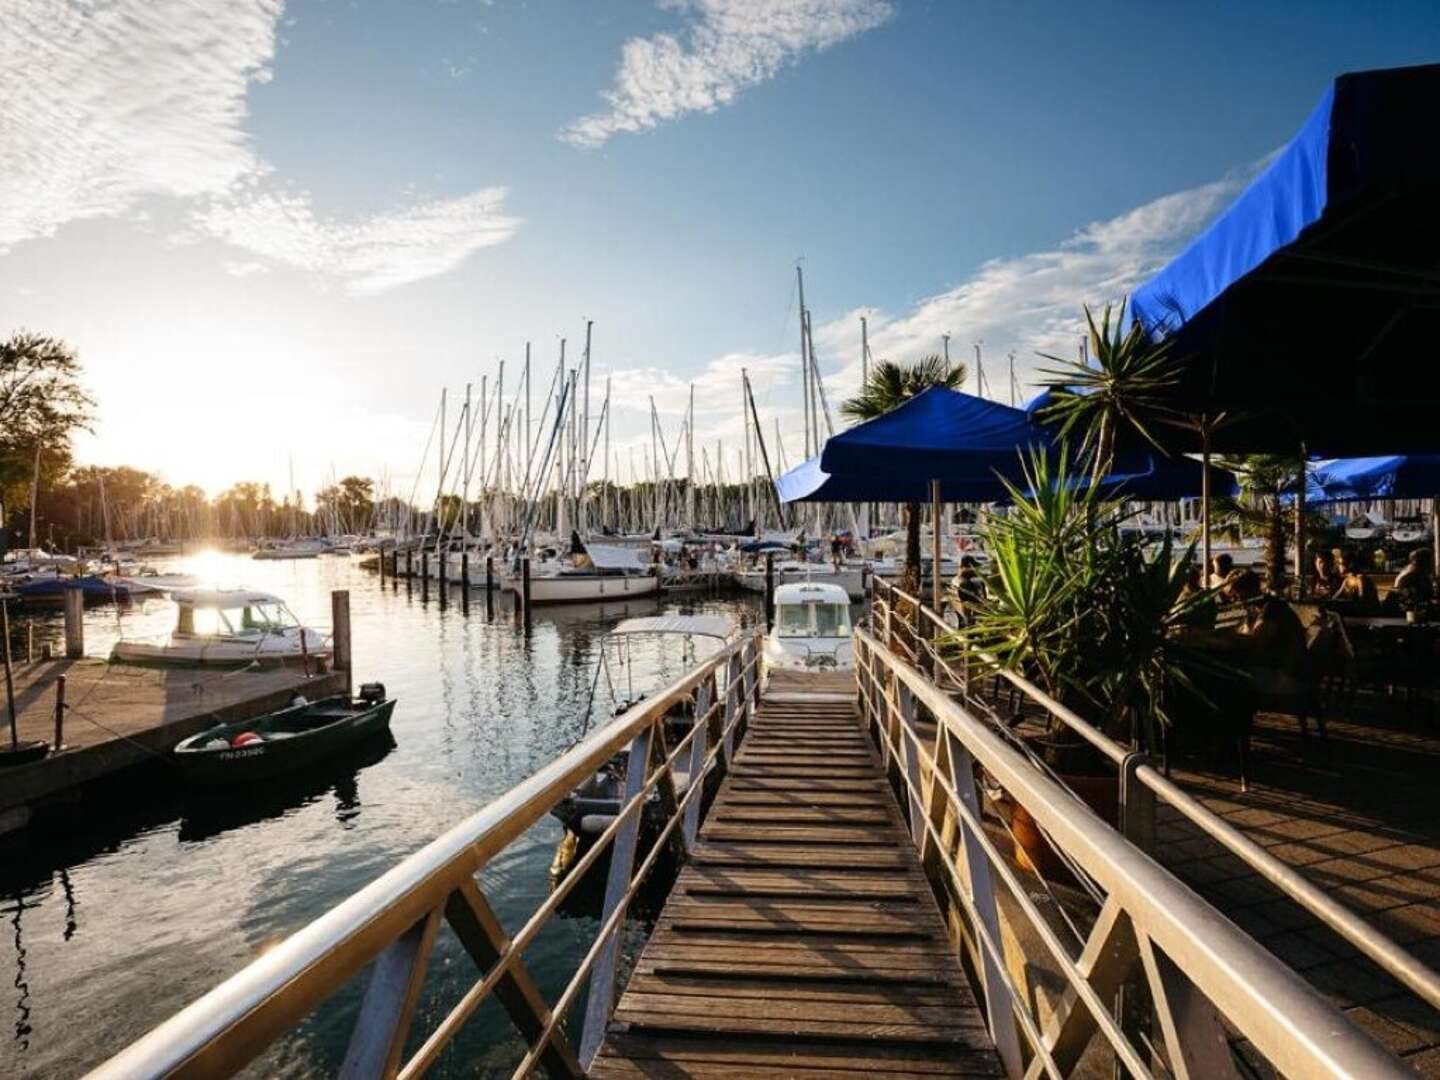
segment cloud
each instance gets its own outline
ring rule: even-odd
[[[693,20],[681,36],[667,33],[626,40],[613,87],[603,93],[607,109],[578,119],[561,131],[560,138],[580,147],[598,147],[615,134],[643,132],[689,112],[711,112],[732,102],[742,91],[772,78],[787,64],[812,51],[817,52],[881,25],[895,13],[891,0],[661,0],[662,5],[687,12]]]
[[[260,167],[243,127],[248,84],[269,79],[281,0],[234,0],[218,5],[191,0],[117,0],[100,6],[63,0],[0,0],[0,69],[11,74],[0,97],[0,147],[4,147],[4,165],[0,169],[0,250],[26,239],[48,236],[68,220],[120,215],[148,194],[191,197],[218,192]]]
[[[456,198],[430,201],[347,223],[316,217],[308,195],[257,188],[244,190],[233,197],[213,201],[195,213],[194,222],[204,232],[263,257],[342,283],[353,293],[373,293],[448,272],[477,250],[506,241],[519,226],[519,220],[500,212],[507,190],[496,186]]]
[[[281,186],[245,131],[249,85],[270,80],[284,0],[109,0],[102,4],[64,0],[0,0],[0,70],[12,73],[0,95],[0,254],[18,242],[51,236],[63,224],[80,219],[143,214],[137,203],[151,195],[199,202],[193,221],[215,236],[273,260],[346,282],[355,292],[375,291],[449,271],[475,250],[508,239],[519,223],[497,210],[505,189],[491,187],[457,198],[417,204],[345,225],[319,217],[307,198]],[[236,262],[225,268],[233,274],[256,273],[254,262]]]

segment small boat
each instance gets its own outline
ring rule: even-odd
[[[362,684],[358,698],[338,695],[311,702],[300,699],[289,707],[260,717],[219,725],[181,741],[171,753],[188,781],[200,783],[224,783],[245,782],[308,766],[381,734],[387,734],[396,699],[386,698],[382,683]]]
[[[767,666],[803,670],[852,670],[854,663],[849,597],[844,589],[834,584],[809,582],[788,584],[777,588],[774,595],[775,614],[773,627],[765,642],[765,658]]]
[[[241,664],[327,657],[333,649],[329,640],[317,631],[303,626],[280,598],[266,593],[242,589],[219,589],[177,588],[170,591],[177,608],[176,629],[162,641],[122,639],[112,649],[111,660],[144,663],[197,664]]]
[[[1353,541],[1383,540],[1389,531],[1389,524],[1379,512],[1367,511],[1358,514],[1347,523],[1344,530],[1346,538]]]
[[[310,539],[296,539],[256,550],[251,557],[258,560],[289,560],[315,558],[328,549],[329,545],[320,540]]]
[[[30,603],[63,603],[67,591],[79,591],[85,602],[122,602],[130,600],[130,589],[124,584],[93,575],[37,575],[29,580],[16,583],[12,589],[20,600]]]
[[[1428,542],[1431,538],[1430,524],[1426,518],[1418,516],[1397,516],[1393,521],[1390,532],[1389,538],[1396,543],[1403,544],[1415,544]]]
[[[635,598],[658,594],[662,585],[655,567],[648,560],[648,551],[623,547],[583,543],[573,534],[570,558],[550,563],[537,570],[533,565],[530,581],[530,597],[532,604],[567,603]],[[518,589],[521,575],[511,570],[511,585]]]

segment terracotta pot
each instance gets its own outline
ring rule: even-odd
[[[1073,876],[1043,835],[1031,814],[1019,803],[1012,803],[1010,826],[1016,842],[1015,857],[1019,865],[1049,880],[1073,880]],[[1109,825],[1117,828],[1119,818],[1118,777],[1075,775],[1060,773],[1060,778],[1083,802]]]

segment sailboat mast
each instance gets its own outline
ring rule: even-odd
[[[28,545],[29,549],[35,550],[37,542],[37,517],[41,448],[37,442],[34,460],[32,479],[30,505],[30,516]]]
[[[870,350],[868,342],[868,322],[867,317],[861,315],[860,319],[862,339],[862,386],[868,383],[868,377],[870,354]]]
[[[803,278],[803,269],[796,264],[800,336],[800,360],[802,371],[803,420],[805,431],[805,444],[804,453],[807,460],[811,455],[810,428],[810,411],[809,370],[807,349],[806,312]]]

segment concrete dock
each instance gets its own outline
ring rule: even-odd
[[[299,665],[244,669],[164,668],[114,663],[98,659],[61,660],[17,664],[13,670],[19,739],[54,742],[56,725],[56,684],[61,673],[66,677],[63,748],[36,763],[0,770],[0,835],[28,825],[39,807],[76,798],[86,785],[114,776],[168,752],[181,739],[219,723],[263,714],[286,705],[297,692],[313,698],[346,691],[349,676],[343,670],[307,677]],[[0,731],[7,740],[6,719],[0,711]]]

